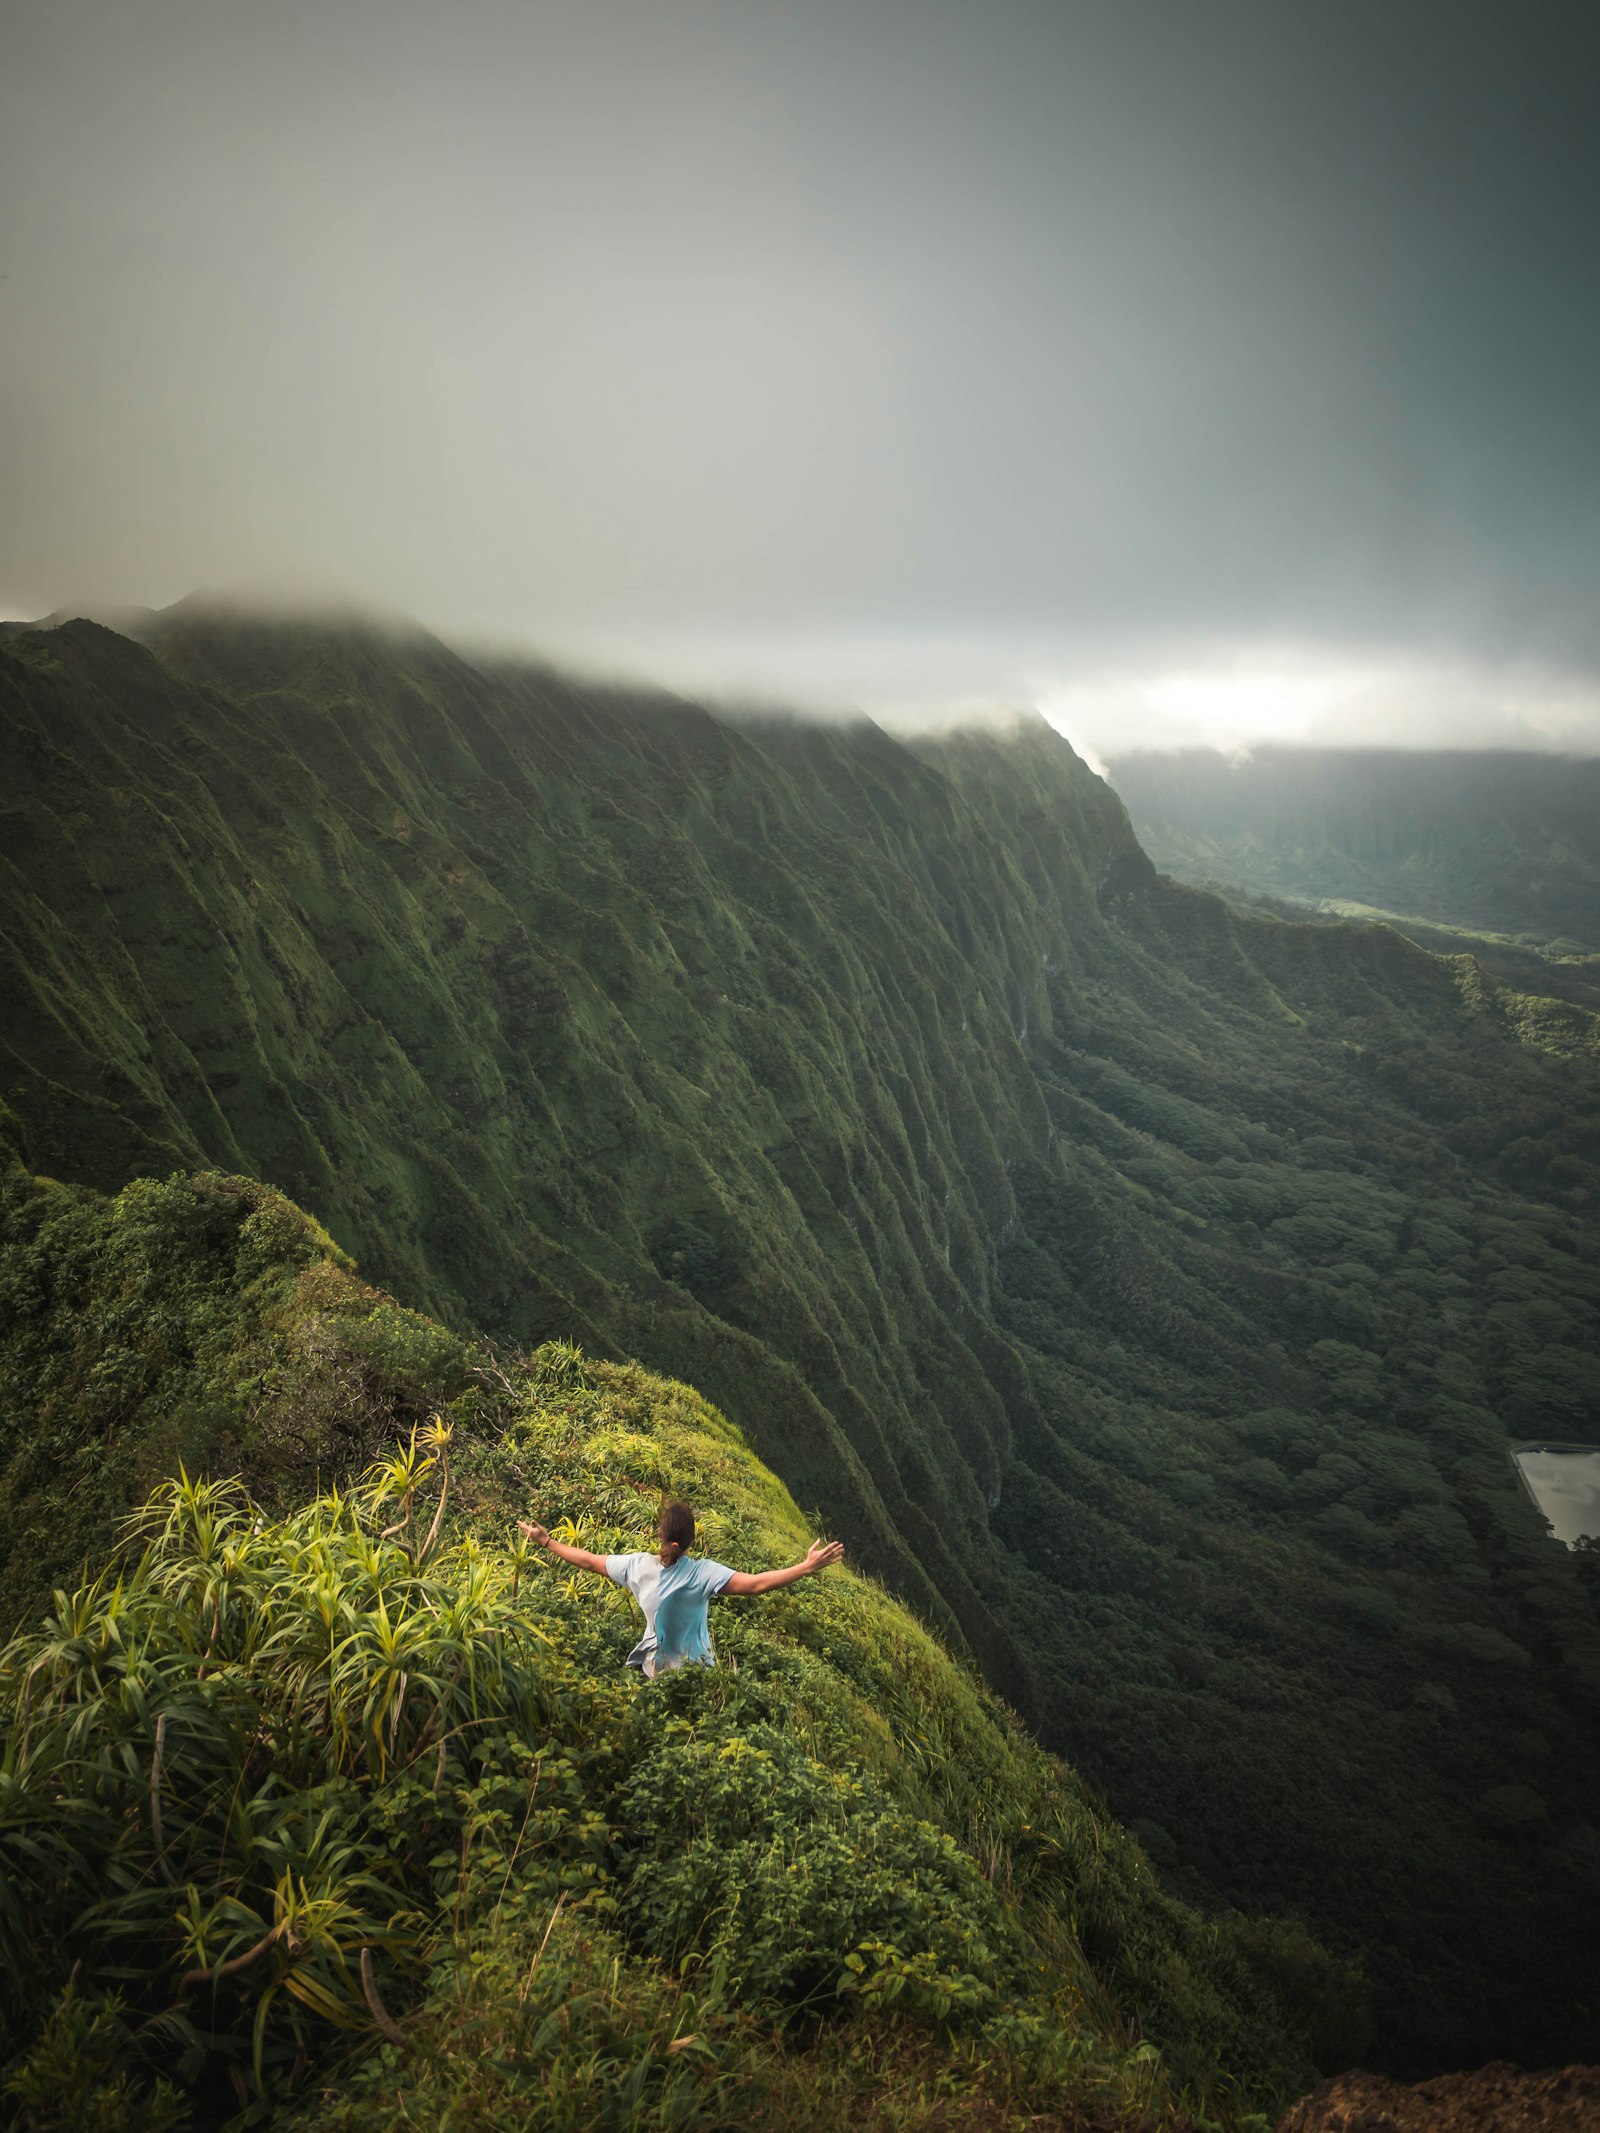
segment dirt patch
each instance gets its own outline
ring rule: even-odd
[[[1367,2072],[1345,2074],[1322,2084],[1282,2117],[1276,2133],[1600,2133],[1600,2067],[1577,2066],[1534,2072],[1503,2064],[1493,2064],[1474,2072],[1444,2075],[1410,2087]]]

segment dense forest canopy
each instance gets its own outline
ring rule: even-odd
[[[513,1344],[560,1337],[691,1380],[723,1408],[788,1484],[1105,1794],[1186,1900],[1289,1913],[1369,1967],[1383,2062],[1400,2069],[1600,2053],[1592,1915],[1600,1868],[1589,1777],[1600,1736],[1595,1564],[1551,1543],[1507,1456],[1512,1438],[1599,1442],[1596,1020],[1580,1001],[1509,986],[1470,955],[1432,956],[1384,926],[1290,924],[1158,877],[1116,798],[1040,720],[906,744],[873,727],[748,718],[461,660],[431,640],[357,625],[262,624],[179,608],[126,636],[79,621],[0,643],[6,830],[0,892],[6,1131],[26,1171],[111,1192],[137,1176],[220,1166],[289,1192],[404,1303]],[[146,1396],[149,1363],[88,1342],[46,1229],[29,1216],[10,1230],[4,1493],[8,1613],[106,1538],[119,1507],[103,1451]],[[205,1440],[203,1401],[170,1441]]]

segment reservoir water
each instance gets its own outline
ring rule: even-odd
[[[1525,1485],[1556,1537],[1570,1546],[1584,1536],[1600,1537],[1600,1448],[1535,1441],[1511,1446],[1511,1455]]]

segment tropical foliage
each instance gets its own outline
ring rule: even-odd
[[[825,2125],[877,2098],[894,2122],[924,2122],[934,2086],[1028,2113],[1050,2101],[1165,2113],[1181,2096],[1227,2119],[1295,2092],[1361,2020],[1355,1984],[1290,1927],[1201,1919],[1161,1893],[1139,1853],[1067,1770],[1039,1752],[986,1690],[879,1589],[848,1573],[722,1616],[723,1671],[638,1687],[619,1665],[631,1636],[625,1598],[514,1539],[514,1509],[561,1504],[588,1546],[638,1544],[665,1480],[696,1495],[712,1545],[749,1560],[794,1553],[804,1530],[792,1502],[690,1389],[552,1343],[527,1362],[496,1363],[350,1484],[271,1508],[235,1482],[177,1474],[128,1518],[121,1549],[0,1653],[0,1922],[9,2092],[31,2126],[164,2127],[221,2120],[361,2126],[460,2119],[478,2125]],[[281,1200],[218,1183],[243,1232],[269,1212],[301,1295],[271,1336],[290,1367],[309,1308],[339,1302],[356,1345],[392,1308],[327,1260],[307,1262]],[[164,1193],[179,1235],[193,1190]]]

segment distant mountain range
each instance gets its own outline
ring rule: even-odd
[[[405,1303],[516,1346],[560,1335],[691,1381],[724,1409],[810,1513],[975,1660],[1025,1719],[1091,1777],[1186,1898],[1288,1911],[1369,1963],[1390,2068],[1599,2056],[1592,1773],[1600,1747],[1600,1636],[1594,1566],[1549,1541],[1506,1456],[1508,1435],[1600,1442],[1600,1024],[1583,1006],[1368,925],[1285,922],[1161,877],[1114,795],[1041,720],[905,743],[871,725],[731,718],[678,698],[584,686],[538,666],[469,662],[419,631],[221,614],[193,604],[157,616],[6,632],[0,652],[0,1137],[24,1172],[112,1191],[141,1174],[222,1168],[287,1191]],[[0,1262],[0,1585],[15,1609],[110,1532],[98,1450],[135,1431],[168,1364],[199,1372],[160,1440],[191,1463],[226,1455],[181,1310],[149,1328],[149,1380],[45,1339],[65,1309],[15,1229]],[[1526,902],[1452,905],[1458,923],[1540,923],[1583,943],[1591,828],[1528,800],[1502,868]],[[1306,842],[1443,882],[1486,836],[1390,844],[1375,788],[1369,816],[1305,813]],[[1562,836],[1559,887],[1523,862]],[[95,1293],[115,1318],[118,1268],[94,1260]]]
[[[1365,909],[1437,926],[1523,939],[1523,944],[1600,956],[1600,760],[1523,752],[1277,747],[1261,747],[1239,760],[1201,749],[1117,756],[1107,767],[1141,842],[1160,868],[1180,879],[1233,885],[1250,893]]]

